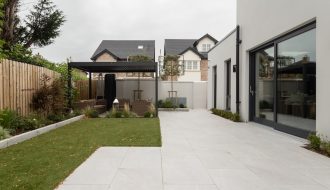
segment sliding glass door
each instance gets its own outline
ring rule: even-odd
[[[278,39],[270,43],[263,47],[259,48],[251,53],[250,84],[250,91],[251,119],[257,122],[271,126],[276,129],[290,133],[298,136],[305,137],[311,132],[315,132],[316,106],[316,31],[314,23]]]
[[[273,94],[274,86],[274,47],[273,46],[260,50],[255,53],[255,82],[254,86],[255,98],[255,118],[262,119],[272,121],[274,120],[274,92]]]
[[[314,29],[307,32],[278,43],[277,70],[277,121],[278,123],[309,131],[315,131],[316,120],[316,43],[315,38],[316,34],[316,30]]]

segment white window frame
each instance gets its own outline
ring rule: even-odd
[[[185,60],[184,62],[184,66],[186,71],[200,71],[200,61],[198,60]]]

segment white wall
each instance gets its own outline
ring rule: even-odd
[[[201,74],[200,70],[196,71],[185,71],[185,74],[182,76],[178,77],[178,81],[201,81]],[[195,60],[198,61],[199,66],[200,64],[201,58],[195,53],[193,51],[189,50],[179,57],[179,61],[184,61],[182,60],[189,61],[187,60],[191,61]]]
[[[211,48],[215,45],[214,41],[213,41],[210,39],[206,37],[204,38],[200,41],[199,42],[196,47],[198,48],[196,49],[200,52],[203,52],[202,44],[211,44]]]
[[[319,133],[330,137],[330,119],[329,115],[330,101],[330,90],[328,82],[330,78],[329,76],[330,66],[329,62],[330,42],[330,16],[329,12],[330,4],[330,0],[318,0],[314,1],[308,0],[249,0],[237,0],[237,22],[241,29],[241,40],[242,38],[241,51],[242,54],[241,59],[241,99],[242,103],[241,108],[241,114],[244,119],[248,120],[249,108],[249,55],[248,50],[249,50],[292,30],[293,29],[302,25],[315,18],[317,23],[316,34],[316,57],[317,65],[316,69],[317,79],[317,113],[316,128]]]
[[[217,109],[226,109],[226,67],[225,62],[230,59],[231,61],[231,67],[234,65],[236,64],[236,32],[234,32],[219,43],[210,51],[208,55],[209,59],[208,80],[208,109],[213,108],[214,102],[213,73],[213,67],[217,65]],[[236,113],[236,75],[231,68],[231,111]]]
[[[173,84],[174,90],[178,91],[178,97],[187,97],[187,107],[193,109],[206,109],[207,105],[207,82],[204,81],[198,82],[174,81]],[[129,99],[133,102],[133,90],[137,90],[138,79],[117,79],[116,84],[117,98],[124,98]],[[143,90],[142,99],[151,99],[154,103],[155,99],[155,83],[154,79],[140,79],[140,89]],[[168,97],[168,93],[171,89],[171,81],[159,81],[158,88],[158,100],[164,100]]]

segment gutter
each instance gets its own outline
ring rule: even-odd
[[[243,42],[240,39],[240,27],[241,26],[237,25],[236,30],[236,113],[239,114],[240,112],[240,56],[239,52],[240,44]]]

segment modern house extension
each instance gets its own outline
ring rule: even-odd
[[[178,55],[180,64],[184,63],[185,71],[183,75],[178,77],[177,81],[207,81],[208,75],[207,69],[208,67],[208,52],[218,41],[210,35],[206,34],[199,39],[165,39],[164,56],[169,55]]]
[[[287,1],[283,0],[276,1],[240,0],[237,3],[237,28],[230,33],[209,51],[208,88],[208,108],[224,109],[239,113],[244,121],[253,121],[296,136],[307,137],[310,132],[317,132],[325,138],[330,138],[330,120],[329,113],[330,101],[329,96],[330,92],[329,83],[330,78],[329,74],[330,66],[329,62],[330,44],[330,16],[328,12],[330,1],[320,1],[298,0]]]
[[[153,62],[155,59],[155,40],[103,40],[95,51],[91,58],[92,61],[97,62],[123,62],[130,61],[130,57],[138,55],[144,55],[149,57]],[[116,78],[120,79],[121,78],[133,77],[137,77],[137,73],[116,73]],[[146,78],[152,76],[148,73],[143,73]]]

